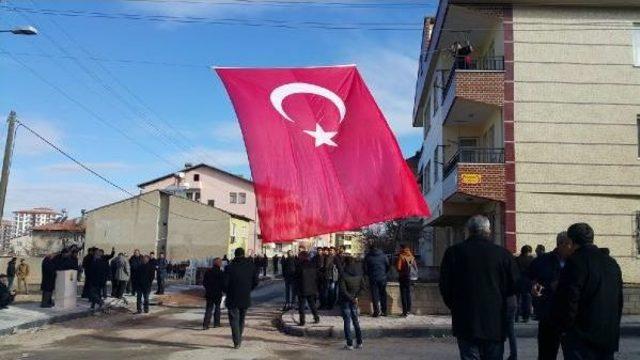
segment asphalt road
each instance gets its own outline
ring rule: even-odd
[[[404,338],[366,339],[364,350],[343,351],[343,341],[291,337],[282,334],[275,329],[273,322],[280,306],[281,284],[276,283],[259,290],[255,295],[255,305],[250,311],[243,346],[239,351],[231,347],[230,330],[226,325],[220,329],[201,330],[202,309],[190,307],[154,307],[150,315],[133,315],[129,313],[122,313],[86,318],[55,325],[36,331],[30,331],[0,338],[0,359],[58,359],[73,360],[152,359],[156,360],[169,359],[290,359],[294,360],[319,359],[458,359],[456,341],[450,338]],[[640,338],[625,338],[622,342],[622,352],[617,359],[640,359]],[[535,339],[520,339],[519,345],[520,349],[519,359],[536,359]]]

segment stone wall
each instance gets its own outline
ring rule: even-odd
[[[440,295],[437,283],[416,283],[413,288],[412,295],[412,313],[416,315],[446,315],[450,313],[448,309],[443,302]],[[640,285],[635,284],[633,285],[625,285],[624,290],[624,301],[623,314],[628,315],[640,315]],[[389,314],[398,315],[402,313],[399,291],[399,284],[395,282],[390,282],[387,287]],[[362,314],[372,314],[372,307],[370,297],[369,291],[359,297],[359,306]]]

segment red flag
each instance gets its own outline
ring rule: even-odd
[[[346,230],[352,230],[376,222],[413,216],[429,216],[429,209],[386,121],[355,66],[337,66],[333,67],[257,69],[237,68],[216,68],[228,92],[239,120],[247,150],[257,198],[261,232],[264,242],[280,242]]]

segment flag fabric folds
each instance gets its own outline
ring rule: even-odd
[[[355,66],[330,66],[309,68],[215,68],[227,90],[237,114],[248,154],[257,200],[259,221],[263,242],[282,242],[340,231],[357,229],[365,225],[383,221],[415,216],[429,216],[429,209],[385,119]]]

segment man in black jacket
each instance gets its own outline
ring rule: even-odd
[[[8,305],[14,301],[15,296],[15,292],[10,291],[7,284],[8,280],[6,275],[2,274],[0,277],[0,309],[6,309]]]
[[[282,268],[282,272],[285,284],[285,304],[282,311],[287,311],[292,308],[295,295],[295,287],[296,265],[296,258],[292,255],[292,251],[290,250],[281,258]]]
[[[54,306],[52,298],[52,295],[55,288],[56,275],[57,267],[54,258],[53,254],[48,254],[42,259],[41,270],[42,277],[41,280],[41,292],[42,290],[41,305],[39,305],[43,308],[53,307]]]
[[[7,287],[9,291],[11,291],[15,280],[16,272],[16,265],[17,259],[18,258],[14,257],[8,262],[7,267],[6,275],[8,280],[8,282]]]
[[[212,310],[213,312],[213,328],[220,327],[220,311],[221,299],[223,294],[224,280],[224,274],[220,267],[222,263],[220,258],[215,258],[214,260],[213,267],[206,271],[203,277],[203,285],[205,289],[206,306],[203,324],[203,330],[208,330],[211,324]]]
[[[128,292],[133,295],[137,293],[135,286],[134,281],[137,277],[136,273],[142,263],[142,257],[139,250],[135,248],[133,255],[129,258],[130,270],[130,280],[127,286]]]
[[[309,256],[307,252],[301,252],[298,256],[299,263],[296,268],[296,286],[298,298],[298,308],[300,320],[300,326],[305,326],[305,302],[307,303],[313,315],[314,323],[319,323],[320,319],[316,307],[316,301],[318,294],[318,283],[319,277],[317,265],[310,261]]]
[[[489,221],[485,216],[475,215],[467,223],[468,238],[463,242],[447,248],[441,265],[440,290],[443,300],[452,313],[453,335],[457,337],[461,359],[481,359],[485,360],[503,359],[504,341],[506,337],[506,305],[507,297],[515,294],[515,285],[517,281],[517,270],[511,254],[505,249],[492,243],[490,239],[491,230]]]
[[[87,254],[83,257],[82,264],[82,270],[84,273],[84,283],[81,298],[89,298],[89,293],[88,276],[89,268],[93,260],[95,250],[98,250],[94,247],[92,247],[87,249]]]
[[[251,291],[258,285],[259,279],[259,274],[255,264],[249,259],[245,257],[245,252],[243,248],[237,248],[234,253],[235,257],[225,270],[224,274],[226,299],[225,304],[227,308],[232,334],[233,341],[235,349],[239,349],[242,342],[242,337],[247,309],[251,306]]]
[[[94,310],[97,303],[100,310],[101,310],[104,304],[102,293],[103,289],[106,285],[107,280],[110,269],[107,261],[103,259],[103,251],[97,248],[94,253],[93,259],[89,265],[88,269],[86,271],[86,282],[89,286],[89,297],[91,304],[91,309]]]
[[[623,303],[621,270],[616,261],[593,244],[594,232],[587,223],[578,223],[570,226],[566,234],[573,243],[575,251],[568,259],[561,273],[551,312],[552,320],[563,335],[563,352],[565,360],[594,359],[612,359],[619,346],[620,324]]]
[[[362,337],[358,315],[358,298],[365,289],[365,282],[361,264],[357,263],[354,259],[347,254],[343,254],[343,259],[342,268],[338,284],[339,292],[339,300],[341,312],[343,320],[346,344],[345,348],[349,350],[353,349],[353,340],[351,336],[351,322],[353,325],[356,337],[356,348],[362,348]]]
[[[132,281],[132,285],[136,293],[136,299],[137,313],[141,314],[144,308],[144,313],[149,313],[149,298],[152,286],[152,283],[155,276],[155,270],[154,266],[150,261],[150,257],[145,255],[141,257],[141,261],[137,267],[136,273],[132,273],[133,278]]]
[[[383,316],[387,316],[387,295],[386,291],[387,281],[387,276],[390,266],[388,258],[381,250],[377,249],[375,245],[371,245],[369,251],[364,260],[364,265],[365,273],[369,280],[370,289],[373,306],[373,317],[377,317],[382,313]]]
[[[550,317],[550,312],[552,303],[558,284],[561,271],[564,267],[567,259],[573,252],[573,242],[568,238],[566,230],[558,234],[556,238],[556,248],[551,252],[542,254],[533,261],[529,269],[529,276],[533,284],[533,291],[536,307],[536,312],[539,319],[537,341],[538,339],[538,356],[540,360],[556,360],[561,342],[560,341],[560,335],[554,322]]]

